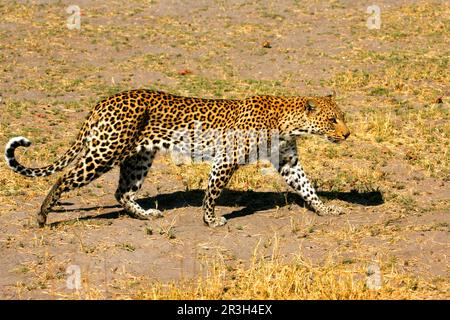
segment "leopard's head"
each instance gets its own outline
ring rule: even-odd
[[[285,113],[283,119],[284,124],[281,127],[282,131],[290,135],[314,134],[326,137],[329,141],[336,142],[340,142],[348,138],[350,132],[345,122],[344,115],[337,105],[334,94],[322,97],[314,97],[300,98],[297,103],[292,104]]]

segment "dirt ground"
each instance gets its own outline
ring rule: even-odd
[[[52,162],[69,146],[88,111],[101,98],[124,89],[151,88],[183,95],[223,98],[242,98],[256,94],[289,95],[320,95],[336,90],[339,104],[346,114],[352,135],[344,144],[334,145],[315,137],[303,138],[297,143],[303,164],[324,202],[342,205],[347,214],[336,217],[320,217],[306,208],[302,200],[264,163],[240,169],[220,199],[216,212],[229,220],[223,228],[211,229],[203,225],[201,204],[209,167],[205,164],[175,165],[168,154],[158,156],[140,194],[140,203],[147,208],[156,207],[164,212],[163,218],[146,221],[133,219],[126,215],[114,199],[119,170],[113,170],[86,187],[66,194],[60,207],[49,215],[48,226],[42,229],[35,228],[35,216],[43,199],[59,175],[36,179],[22,177],[9,170],[3,160],[0,164],[0,299],[117,298],[132,297],[142,283],[168,283],[207,275],[210,263],[218,261],[233,268],[246,267],[256,255],[269,259],[275,254],[287,263],[300,256],[314,266],[331,262],[352,270],[375,263],[380,266],[385,283],[406,275],[410,281],[397,283],[412,292],[427,289],[426,298],[449,298],[449,211],[450,207],[449,134],[449,4],[445,1],[375,1],[381,10],[381,29],[370,29],[365,25],[369,15],[366,1],[174,1],[76,1],[81,10],[81,30],[67,28],[67,8],[73,1],[6,1],[0,3],[0,144],[5,145],[10,137],[21,135],[33,140],[33,147],[18,151],[19,161],[30,166],[42,166]],[[77,265],[81,270],[82,288],[77,292],[66,287],[67,267]]]

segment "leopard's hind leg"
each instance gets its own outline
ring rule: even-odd
[[[237,164],[233,163],[222,162],[218,161],[213,164],[211,171],[209,175],[208,185],[205,194],[203,202],[203,208],[204,214],[203,219],[206,224],[211,227],[216,227],[225,225],[226,221],[225,217],[216,218],[214,211],[215,207],[215,202],[220,195],[223,189],[228,183],[237,168]]]
[[[118,202],[123,206],[127,213],[136,218],[141,219],[148,219],[151,217],[161,217],[162,215],[161,211],[154,209],[145,210],[134,200],[136,193],[139,191],[150,168],[156,152],[147,150],[144,149],[138,153],[124,160],[120,167],[120,175],[119,184],[115,196]]]
[[[63,193],[82,186],[86,185],[111,169],[115,163],[113,158],[108,159],[100,156],[95,157],[97,153],[93,150],[88,150],[84,157],[80,158],[74,167],[72,168],[57,181],[46,197],[37,216],[37,221],[39,226],[42,227],[46,224],[47,216],[52,207],[57,203]]]

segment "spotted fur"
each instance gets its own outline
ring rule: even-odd
[[[261,130],[279,133],[278,155],[275,159],[280,173],[291,187],[319,214],[339,214],[343,211],[337,207],[324,205],[318,197],[299,162],[296,146],[296,137],[305,134],[315,134],[324,136],[334,142],[345,140],[350,133],[345,123],[343,114],[337,106],[333,96],[319,97],[290,97],[256,96],[241,100],[206,99],[177,96],[162,92],[146,90],[134,90],[120,93],[105,99],[96,105],[83,125],[75,142],[64,155],[51,165],[41,168],[29,168],[22,165],[15,159],[14,151],[19,147],[29,147],[31,142],[22,136],[10,139],[5,150],[5,158],[9,168],[27,177],[47,176],[61,170],[78,157],[74,166],[59,178],[46,197],[37,216],[39,225],[44,226],[49,212],[64,192],[86,185],[115,166],[120,165],[120,178],[115,197],[129,214],[140,219],[161,216],[161,212],[155,209],[144,210],[135,200],[135,196],[141,187],[157,152],[162,149],[176,149],[184,140],[176,133],[184,131],[193,137],[199,125],[202,132],[201,138],[190,144],[193,149],[203,148],[210,156],[212,166],[203,203],[204,222],[211,227],[224,225],[226,221],[224,217],[217,218],[214,213],[215,202],[239,165],[242,158],[249,159],[253,146],[259,142],[259,136],[249,135],[238,143],[234,142],[233,147],[242,146],[226,156],[222,145],[227,132],[234,130],[249,132]],[[217,130],[224,139],[219,140],[208,136],[209,129]]]

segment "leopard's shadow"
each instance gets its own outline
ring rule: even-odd
[[[269,192],[239,191],[229,190],[225,189],[217,202],[217,205],[224,206],[243,207],[223,216],[228,219],[249,215],[259,211],[269,210],[278,207],[283,207],[294,203],[304,207],[305,202],[298,194],[291,192]],[[158,202],[158,209],[163,210],[168,210],[191,206],[199,208],[202,204],[204,194],[204,190],[192,190],[190,191],[181,191],[168,194],[162,194],[141,200],[140,203],[143,207],[148,208],[154,207],[154,203]],[[350,192],[318,192],[319,196],[330,200],[337,199],[356,204],[367,206],[373,206],[380,205],[384,203],[382,195],[380,191],[373,191],[360,193],[355,191]]]
[[[269,192],[239,191],[229,190],[225,189],[216,204],[222,206],[242,207],[223,216],[226,218],[231,219],[248,215],[258,212],[288,205],[294,203],[303,206],[305,205],[304,201],[298,194],[291,192]],[[138,202],[144,209],[154,208],[157,202],[159,210],[170,210],[178,208],[193,207],[201,207],[205,190],[190,190],[188,191],[178,191],[166,194],[162,194],[138,200]],[[381,192],[377,190],[376,191],[360,192],[356,191],[346,192],[318,192],[319,196],[328,200],[337,199],[351,203],[366,206],[376,206],[384,203],[383,197]],[[125,213],[122,209],[117,211],[96,215],[88,215],[76,220],[101,219],[114,219]],[[54,212],[87,211],[93,211],[102,208],[106,209],[117,208],[122,208],[118,205],[111,205],[113,206],[79,208],[54,210]],[[55,222],[50,225],[56,225],[64,222]],[[61,203],[64,205],[69,203]]]

